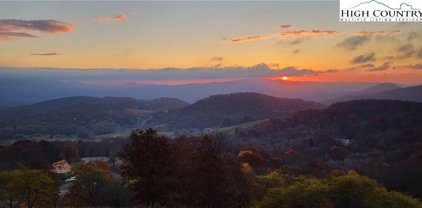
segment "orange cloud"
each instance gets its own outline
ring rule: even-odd
[[[38,36],[31,33],[31,31],[37,31],[43,33],[54,34],[68,32],[73,31],[74,25],[69,23],[65,23],[60,21],[54,20],[30,20],[8,19],[0,19],[0,40],[13,40],[21,38],[38,38]]]
[[[105,22],[120,21],[124,21],[128,19],[127,15],[125,14],[121,13],[119,14],[118,14],[112,17],[96,17],[95,16],[94,21],[99,22]]]
[[[342,33],[336,31],[320,30],[300,30],[298,31],[289,31],[281,33],[276,35],[276,37],[281,38],[301,37],[310,37],[325,36],[329,36],[338,35]]]
[[[262,36],[256,35],[258,36],[249,36],[237,38],[230,39],[226,38],[224,40],[228,42],[235,43],[247,42],[251,41],[264,40],[269,38],[267,37]]]
[[[117,14],[115,17],[115,19],[119,21],[123,21],[127,20],[127,15],[123,14]]]

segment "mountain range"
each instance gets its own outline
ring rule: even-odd
[[[247,122],[290,114],[304,110],[313,109],[321,109],[326,106],[315,102],[297,99],[279,98],[257,93],[231,93],[233,94],[216,95],[203,99],[185,107],[171,110],[164,114],[158,115],[147,123],[150,126],[162,125],[164,124],[167,130],[202,128],[215,128],[234,125]]]
[[[190,104],[176,98],[160,98],[149,100],[141,100],[129,97],[105,97],[101,98],[88,96],[81,96],[60,98],[28,105],[7,108],[0,111],[0,138],[10,140],[26,137],[33,138],[42,138],[46,137],[68,139],[92,139],[99,135],[112,134],[129,131],[134,128],[144,128],[153,127],[161,131],[170,132],[182,130],[190,130],[208,128],[221,128],[259,120],[289,115],[305,110],[326,108],[323,104],[312,101],[307,101],[296,98],[282,98],[254,92],[213,95]],[[400,100],[422,102],[422,86],[404,87],[389,83],[376,84],[357,91],[330,95],[338,98],[325,101],[325,105],[352,100],[373,99]],[[274,94],[285,94],[288,90],[291,96],[294,93],[305,94],[308,89],[319,86],[319,90],[328,88],[334,84],[318,83],[280,82],[270,81],[257,81],[257,83],[270,83],[271,87],[265,85],[262,91],[272,89]],[[173,88],[179,90],[184,87],[191,90],[212,86],[212,90],[219,87],[226,88],[237,84],[238,88],[230,88],[234,91],[240,91],[242,86],[247,86],[244,81],[225,83],[216,83],[194,86],[178,86]],[[353,87],[353,84],[344,83],[343,87],[348,85]],[[318,100],[326,98],[321,95]],[[148,87],[160,87],[158,86],[144,86]],[[161,86],[166,88],[171,86]]]

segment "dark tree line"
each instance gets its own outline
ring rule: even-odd
[[[49,170],[52,163],[62,159],[66,159],[69,162],[79,159],[79,149],[75,145],[70,142],[50,142],[42,140],[38,142],[27,140],[21,140],[16,142],[9,146],[0,147],[0,170],[10,170],[15,169],[22,165],[37,169]]]
[[[146,131],[138,130],[133,132],[131,136],[132,143],[125,147],[122,156],[124,163],[122,167],[124,176],[128,184],[136,193],[136,198],[151,207],[153,207],[158,204],[173,207],[205,207],[209,208],[216,207],[245,207],[254,199],[252,179],[242,171],[242,167],[233,154],[220,151],[221,146],[218,139],[209,135],[204,136],[197,140],[188,139],[183,137],[172,141],[168,138],[164,136],[159,136],[155,130],[151,129],[144,130]]]
[[[101,141],[94,142],[90,141],[47,141],[45,140],[37,141],[26,140],[19,140],[8,146],[0,146],[0,170],[9,170],[17,168],[20,165],[24,165],[32,168],[48,170],[51,164],[57,161],[64,159],[71,163],[79,160],[80,157],[106,157],[115,158],[119,152],[128,141],[125,139],[105,139]]]

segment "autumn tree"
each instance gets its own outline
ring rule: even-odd
[[[126,147],[122,155],[124,163],[123,167],[123,174],[127,182],[133,189],[136,193],[136,198],[151,207],[158,203],[158,204],[169,207],[205,207],[209,208],[226,207],[246,207],[254,198],[253,176],[243,171],[242,165],[233,154],[222,151],[223,147],[223,142],[214,135],[204,135],[200,138],[191,138],[192,140],[185,137],[178,138],[172,141],[164,136],[159,136],[156,131],[149,129],[145,131],[134,131],[131,136],[133,142]]]
[[[69,197],[74,201],[76,205],[81,206],[96,206],[101,205],[104,199],[101,193],[103,189],[113,182],[113,178],[110,169],[106,163],[102,161],[94,161],[82,165],[75,170],[76,180],[73,184],[70,189]]]
[[[190,191],[194,182],[192,177],[193,175],[193,161],[195,152],[192,146],[190,139],[183,136],[178,138],[177,138],[172,142],[172,146],[174,159],[174,170],[178,180],[175,181],[175,190],[172,197],[175,203],[186,205],[192,204],[192,192]]]
[[[315,208],[319,207],[324,208],[336,207],[347,208],[376,208],[380,207],[387,208],[421,208],[422,204],[419,200],[408,195],[397,192],[389,191],[383,186],[374,180],[359,175],[354,172],[349,172],[347,175],[339,176],[324,180],[313,178],[300,177],[287,186],[274,188],[269,189],[264,199],[257,204],[257,207],[266,208]]]
[[[153,208],[156,203],[165,204],[169,201],[173,194],[175,181],[177,180],[174,167],[174,160],[170,141],[165,136],[159,136],[155,130],[151,129],[144,130],[137,130],[133,131],[130,137],[131,139],[131,143],[125,147],[121,156],[123,163],[122,168],[124,177],[131,188],[135,191],[137,199]]]
[[[17,207],[19,202],[21,198],[20,193],[19,195],[17,184],[18,184],[17,180],[18,178],[17,171],[3,171],[5,172],[0,172],[0,207],[5,207],[12,208]]]
[[[13,171],[3,172],[0,173],[0,202],[7,207],[17,207],[23,205],[28,208],[37,207],[44,207],[53,201],[54,197],[57,192],[57,188],[53,180],[47,174],[40,170],[29,169],[24,167]]]
[[[74,145],[68,142],[61,144],[60,154],[59,152],[59,157],[65,159],[69,162],[71,162],[79,158],[79,152],[78,148]]]
[[[247,172],[243,170],[242,163],[240,163],[234,155],[230,154],[224,154],[223,158],[225,169],[227,173],[228,179],[228,192],[229,196],[228,207],[248,207],[249,203],[254,200],[257,196],[256,189],[257,187],[253,175],[248,174]]]
[[[205,207],[209,208],[228,207],[247,207],[250,202],[255,198],[254,185],[253,178],[244,171],[243,170],[242,165],[233,154],[220,151],[223,147],[222,141],[217,138],[213,135],[204,135],[202,139],[199,147],[195,152],[193,162],[192,184],[191,193],[193,205],[195,207]]]
[[[195,154],[194,162],[194,166],[193,179],[195,183],[193,188],[194,192],[193,198],[195,207],[205,207],[209,208],[220,207],[226,207],[229,199],[228,186],[228,175],[225,169],[223,160],[218,153],[218,147],[216,141],[211,137],[206,135],[202,140],[201,145]]]

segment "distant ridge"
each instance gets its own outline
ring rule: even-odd
[[[417,102],[422,102],[422,85],[410,87],[400,88],[395,88],[397,86],[393,84],[381,84],[383,85],[378,85],[367,89],[363,91],[363,93],[356,95],[343,97],[336,100],[330,102],[340,102],[353,100],[370,99],[394,100],[412,101]],[[387,90],[379,91],[377,90],[386,89],[388,88],[394,88]]]
[[[382,92],[390,90],[398,89],[402,88],[398,85],[393,83],[381,83],[368,88],[360,92],[366,94],[370,94]]]

